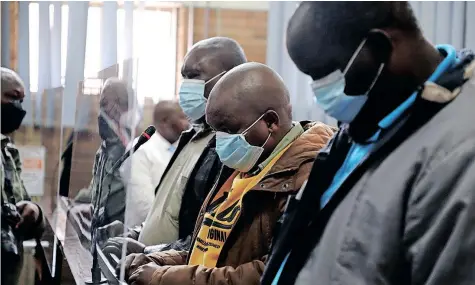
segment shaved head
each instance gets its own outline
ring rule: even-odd
[[[0,120],[1,124],[1,133],[7,135],[12,133],[17,130],[20,126],[26,113],[26,111],[22,108],[21,103],[23,102],[25,95],[25,86],[19,75],[14,71],[7,68],[1,67],[1,112],[1,116]]]
[[[17,73],[12,70],[9,69],[4,67],[1,67],[1,90],[2,92],[6,92],[11,91],[17,89],[24,89],[24,84],[23,82]]]
[[[177,141],[181,133],[186,130],[190,126],[185,115],[179,105],[176,101],[163,100],[156,104],[154,109],[153,116],[154,124],[159,134],[171,143]]]
[[[156,104],[154,109],[153,116],[154,122],[155,124],[159,124],[165,122],[168,118],[181,115],[183,113],[178,103],[174,101],[164,100]]]
[[[105,82],[101,91],[99,104],[101,109],[112,119],[118,122],[121,115],[129,109],[129,104],[132,108],[134,98],[134,94],[133,90],[130,90],[126,82],[117,78],[108,78]]]
[[[214,37],[197,42],[186,55],[184,60],[185,64],[183,65],[182,72],[186,73],[187,69],[192,68],[199,70],[204,65],[212,65],[217,69],[221,71],[226,71],[247,61],[243,50],[239,44],[235,40],[224,37]]]
[[[283,123],[291,123],[291,111],[289,93],[282,79],[277,73],[267,66],[263,64],[251,62],[243,64],[233,69],[223,76],[215,86],[210,95],[206,110],[207,120],[213,121],[214,125],[235,125],[245,113],[249,120],[254,120],[268,110],[274,110],[279,116]]]
[[[197,42],[186,55],[184,61],[181,72],[184,79],[198,79],[207,82],[204,95],[207,99],[211,90],[219,77],[218,75],[231,69],[247,61],[243,50],[239,44],[234,40],[226,37],[215,37]]]
[[[23,100],[24,96],[24,83],[16,72],[5,67],[1,67],[1,98],[2,102],[8,102],[12,100]]]
[[[244,134],[248,143],[255,146],[262,146],[264,150],[261,160],[266,158],[285,135],[292,127],[291,107],[288,90],[280,76],[266,65],[252,62],[239,65],[224,75],[216,84],[209,97],[206,110],[206,119],[209,125],[215,130],[232,134]]]

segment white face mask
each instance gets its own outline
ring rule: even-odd
[[[204,96],[205,88],[206,84],[207,84],[218,77],[226,73],[226,71],[224,71],[205,82],[204,80],[192,79],[183,79],[180,87],[179,94],[179,102],[180,106],[187,117],[194,121],[195,121],[201,118],[205,115],[205,111],[207,100]]]
[[[348,95],[344,92],[346,85],[345,76],[359,52],[360,52],[366,41],[364,39],[351,58],[343,72],[338,69],[323,78],[316,80],[311,83],[311,87],[315,97],[316,103],[329,115],[333,117],[340,122],[349,123],[354,119],[366,102],[368,98],[368,94],[374,86],[384,67],[384,63],[380,65],[378,72],[372,83],[364,95]]]

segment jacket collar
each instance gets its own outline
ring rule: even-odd
[[[254,167],[249,173],[249,174],[254,175],[256,175],[269,164],[272,159],[286,147],[290,144],[294,142],[304,131],[304,129],[302,125],[298,122],[294,122],[292,127],[291,129],[278,144],[273,151],[266,160],[265,160],[257,166]]]
[[[456,66],[457,60],[457,54],[455,48],[449,45],[438,45],[437,48],[440,54],[444,56],[444,58],[424,84],[420,86],[406,99],[398,106],[377,123],[378,124],[367,123],[356,120],[350,124],[350,133],[353,139],[358,143],[363,143],[373,142],[379,139],[379,134],[382,130],[386,130],[388,129],[407,114],[413,107],[420,96],[420,89],[421,91],[427,82],[435,82],[446,72]]]
[[[299,136],[293,143],[291,147],[287,150],[269,172],[266,176],[269,176],[288,171],[295,171],[299,169],[302,163],[310,160],[314,160],[319,150],[325,145],[327,140],[326,136],[322,136],[322,128],[328,129],[328,133],[333,133],[333,130],[328,126],[320,122],[314,122],[304,121],[300,123],[304,130],[304,133]]]
[[[8,145],[13,143],[11,138],[9,136],[2,134],[0,134],[0,138],[1,146],[2,148],[6,146],[8,146]]]
[[[190,130],[190,131],[194,131],[192,136],[191,139],[192,140],[199,139],[204,137],[208,135],[212,132],[212,130],[209,125],[208,125],[204,123],[200,124],[195,124]]]

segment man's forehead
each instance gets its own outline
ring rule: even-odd
[[[308,55],[306,60],[298,64],[298,68],[304,73],[310,75],[314,80],[317,79],[322,78],[328,75],[338,69],[344,71],[345,65],[342,60],[330,57],[322,57],[317,54],[312,53]]]
[[[2,100],[23,100],[25,96],[24,92],[24,88],[22,86],[18,85],[19,86],[9,86],[11,87],[7,89],[3,89],[2,87],[1,94]]]
[[[211,111],[207,117],[208,121],[208,122],[211,126],[217,130],[228,130],[233,128],[238,124],[237,119],[237,118],[232,110],[228,110],[231,108],[226,108],[226,105],[223,105],[221,108],[217,108]]]
[[[203,69],[207,65],[208,65],[215,60],[221,55],[221,52],[215,49],[207,48],[196,48],[198,49],[191,50],[185,58],[183,66],[183,70],[199,70]]]
[[[1,89],[2,93],[7,93],[12,96],[16,96],[20,97],[22,96],[24,92],[24,88],[22,84],[16,81],[10,81],[12,82],[8,82],[1,85]]]
[[[254,116],[252,108],[246,108],[246,103],[236,98],[235,94],[229,93],[225,94],[221,93],[220,96],[208,102],[209,106],[208,111],[210,122],[211,125],[217,129],[223,129],[232,131],[236,131],[244,125],[246,125],[249,120],[249,118]],[[232,92],[230,89],[226,92]]]

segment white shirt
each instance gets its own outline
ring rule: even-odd
[[[158,185],[167,165],[173,154],[174,147],[157,132],[145,143],[129,158],[124,162],[120,170],[122,178],[126,187],[127,198],[126,199],[126,205],[125,222],[127,227],[133,227],[139,225],[145,221],[147,214],[151,207],[154,199],[156,186]]]

